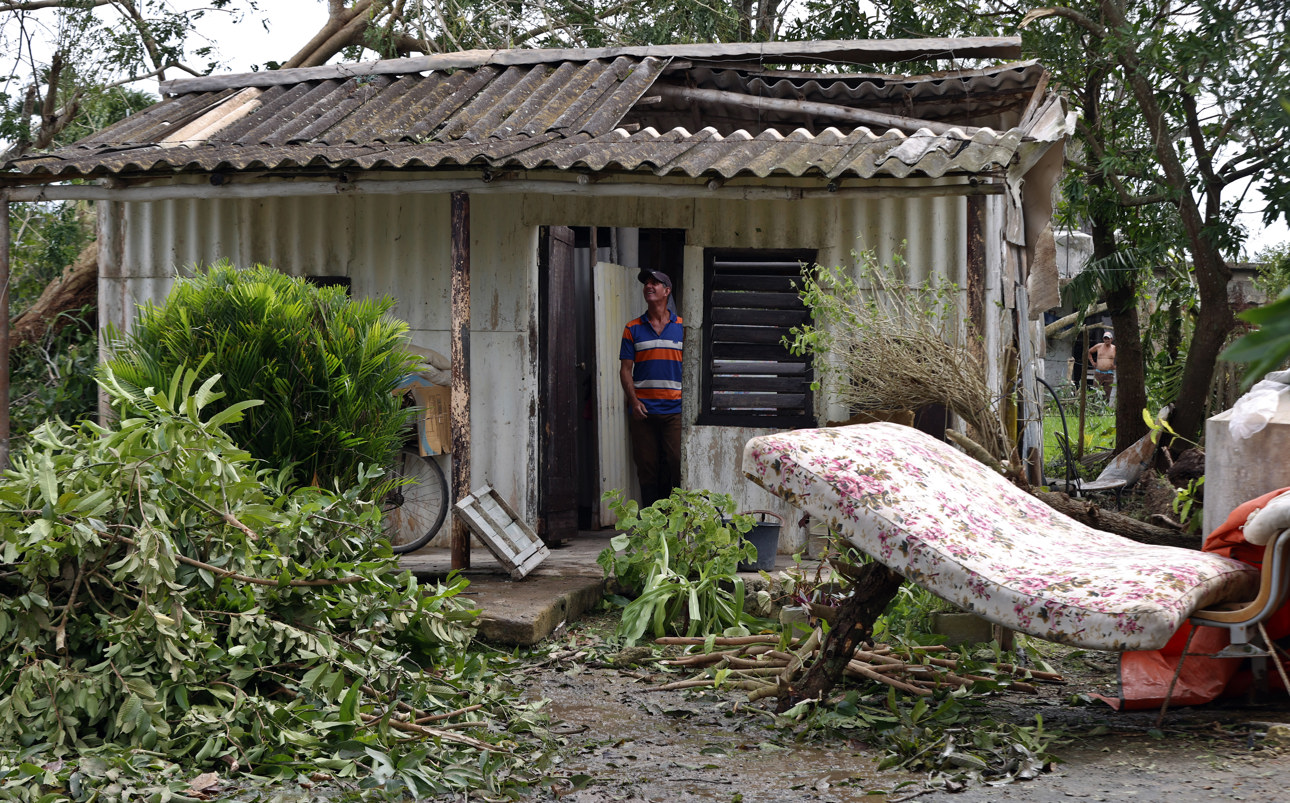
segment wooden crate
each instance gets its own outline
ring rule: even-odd
[[[498,493],[488,485],[483,485],[459,501],[456,506],[468,528],[481,539],[490,552],[508,569],[513,579],[522,579],[549,555],[549,550],[532,529],[528,527]]]

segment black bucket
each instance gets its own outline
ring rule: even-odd
[[[775,566],[782,519],[779,515],[769,511],[747,511],[745,515],[759,516],[760,520],[752,529],[743,535],[744,539],[753,544],[757,552],[756,563],[740,563],[737,568],[740,572],[763,571],[772,571]],[[767,519],[773,518],[774,522]]]

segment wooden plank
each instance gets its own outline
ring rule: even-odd
[[[0,410],[0,470],[7,469],[9,465],[10,437],[10,327],[11,299],[9,291],[10,283],[11,253],[10,227],[12,223],[10,202],[7,194],[0,193],[0,223],[3,227],[0,237],[0,355],[3,359],[0,369],[0,392],[3,392],[5,403]]]
[[[185,79],[159,82],[162,95],[218,90],[233,87],[282,85],[313,80],[343,79],[366,75],[399,74],[466,69],[488,65],[513,66],[564,61],[585,61],[622,57],[742,60],[760,63],[836,62],[891,63],[916,59],[924,60],[978,58],[1017,59],[1022,57],[1021,36],[1001,37],[929,38],[877,40],[823,40],[819,41],[673,45],[584,49],[551,49],[473,50],[416,57]]]
[[[807,310],[772,309],[713,308],[709,317],[714,324],[741,324],[780,327],[786,335],[788,328],[805,324],[810,321],[810,314]]]
[[[711,327],[710,336],[714,343],[751,344],[773,345],[780,344],[788,333],[788,329],[768,326],[743,326],[723,324],[716,324]]]
[[[759,393],[717,393],[713,392],[713,408],[721,410],[732,410],[759,409],[768,408],[778,410],[791,410],[804,408],[806,398],[805,394]]]
[[[805,363],[805,358],[792,355],[783,345],[751,344],[743,343],[711,342],[711,352],[714,360],[738,360],[743,361],[752,360],[789,363],[794,361]]]
[[[793,392],[804,393],[810,384],[808,379],[802,376],[794,377],[754,376],[742,374],[731,376],[713,375],[711,382],[711,386],[714,392],[730,391],[767,392],[776,393]]]
[[[752,361],[714,360],[712,372],[715,375],[739,374],[793,376],[802,376],[807,374],[808,368],[807,364],[800,360],[795,362],[773,361]]]
[[[451,463],[451,498],[460,499],[468,494],[471,480],[470,357],[471,303],[470,200],[466,192],[453,192],[450,197],[451,313],[450,354],[452,378],[449,411],[453,459]],[[465,524],[458,524],[454,516],[450,539],[451,560],[450,565],[453,570],[470,569],[470,539]]]
[[[713,291],[729,290],[738,291],[766,291],[784,293],[795,293],[802,282],[800,277],[785,275],[758,275],[727,273],[714,273],[710,283]]]
[[[727,105],[746,108],[760,113],[769,112],[785,113],[837,120],[859,125],[872,126],[880,130],[895,129],[911,133],[924,129],[941,136],[957,129],[966,138],[971,138],[981,129],[975,126],[945,123],[825,102],[758,96],[716,89],[686,87],[661,84],[651,90],[664,97],[701,106]]]
[[[718,259],[712,259],[712,266],[719,275],[727,275],[736,270],[744,272],[773,274],[781,278],[788,278],[799,275],[803,267],[803,261],[799,260],[776,261],[764,260],[756,260],[742,261],[734,259]]]
[[[727,291],[716,291],[711,294],[711,307],[786,309],[801,309],[803,305],[798,293],[739,292]]]

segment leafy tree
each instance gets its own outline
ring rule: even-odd
[[[1094,53],[1115,65],[1117,82],[1127,98],[1124,111],[1139,116],[1149,136],[1142,145],[1153,159],[1149,171],[1135,177],[1151,190],[1144,194],[1117,187],[1123,204],[1166,203],[1177,209],[1199,296],[1196,326],[1183,370],[1180,394],[1170,423],[1184,438],[1197,438],[1201,430],[1215,361],[1235,323],[1226,290],[1231,274],[1225,257],[1236,257],[1243,235],[1234,221],[1238,206],[1223,196],[1226,191],[1242,187],[1252,178],[1263,178],[1269,189],[1268,220],[1290,213],[1290,153],[1285,146],[1290,119],[1278,100],[1290,95],[1290,72],[1284,68],[1290,49],[1290,32],[1285,23],[1290,5],[1283,0],[1169,0],[1143,5],[1114,0],[1099,0],[1088,13],[1073,7],[1038,9],[1027,16],[1023,24],[1046,20],[1058,30],[1086,37]]]
[[[1216,357],[1235,323],[1225,289],[1231,273],[1224,259],[1237,255],[1243,234],[1235,222],[1241,203],[1232,197],[1252,180],[1263,180],[1267,221],[1290,214],[1290,117],[1279,101],[1290,96],[1290,72],[1284,65],[1290,50],[1286,0],[1156,0],[1142,5],[1115,0],[1080,0],[1057,7],[1037,8],[1026,2],[983,3],[976,0],[876,0],[864,29],[899,36],[1000,33],[1026,29],[1025,47],[1053,71],[1055,84],[1068,93],[1083,114],[1078,139],[1084,148],[1071,164],[1080,168],[1082,189],[1066,184],[1077,218],[1094,222],[1095,257],[1103,269],[1155,265],[1169,253],[1186,253],[1198,292],[1195,333],[1186,355],[1172,422],[1177,432],[1192,439],[1200,432]],[[1106,285],[1121,350],[1126,347],[1125,336],[1139,328],[1130,315],[1140,282],[1126,272],[1122,281]],[[827,36],[826,18],[807,17],[792,30],[796,34]],[[1137,396],[1137,377],[1128,377],[1133,394]],[[1130,354],[1132,372],[1141,357]]]
[[[266,402],[227,427],[230,437],[275,470],[289,471],[296,485],[347,487],[362,475],[363,467],[386,466],[401,446],[410,414],[393,390],[412,369],[416,359],[404,348],[407,324],[388,315],[392,299],[350,299],[342,287],[321,288],[260,265],[241,271],[225,261],[177,282],[162,305],[144,304],[126,335],[109,331],[106,369],[128,386],[140,389],[164,387],[179,368],[196,369],[201,378],[222,374],[237,397],[211,404],[214,411],[253,398]]]
[[[185,62],[186,57],[208,58],[212,50],[208,45],[190,46],[190,39],[207,12],[257,8],[257,0],[210,0],[208,5],[178,11],[167,0],[0,0],[0,50],[7,55],[5,77],[0,83],[0,139],[9,143],[3,159],[55,144],[64,133],[78,138],[117,118],[119,111],[140,108],[141,93],[127,89],[130,84],[153,77],[163,79],[180,72],[198,76],[217,67],[213,61],[196,68]]]

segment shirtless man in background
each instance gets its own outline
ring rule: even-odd
[[[1112,343],[1113,338],[1111,332],[1105,332],[1101,343],[1089,349],[1089,361],[1094,367],[1096,381],[1100,384],[1107,399],[1110,399],[1115,376],[1116,362],[1116,346]]]

